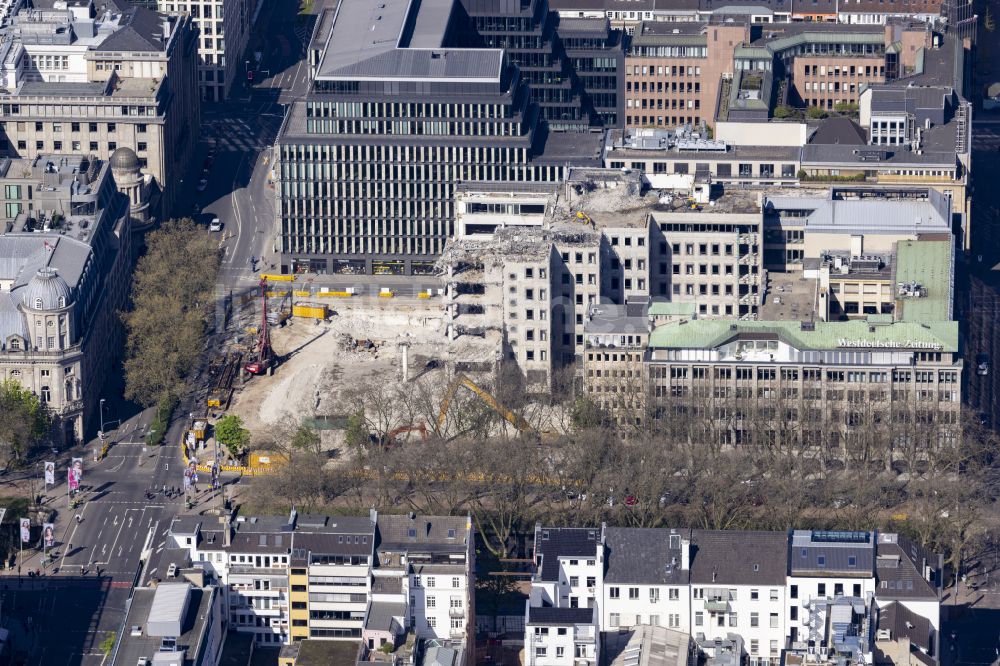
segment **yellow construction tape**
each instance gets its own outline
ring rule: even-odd
[[[291,282],[295,280],[295,275],[265,274],[261,274],[261,278],[268,281],[281,282]]]
[[[393,298],[394,296],[394,292],[380,292],[379,295],[380,298]]]
[[[318,297],[350,297],[354,295],[352,292],[342,291],[329,291],[325,292],[318,292],[312,295]]]
[[[238,472],[245,476],[263,476],[274,472],[274,466],[260,467],[253,467],[237,465],[220,465],[220,472]],[[189,458],[186,452],[186,446],[184,441],[187,431],[181,437],[181,452],[185,467],[189,465]],[[208,474],[212,471],[211,466],[200,462],[196,467],[196,471]]]
[[[293,290],[293,295],[297,297],[308,297],[312,295],[311,291],[305,290],[295,290],[294,292]]]
[[[288,296],[290,292],[286,290],[287,291],[266,291],[266,295],[271,298],[276,297],[283,297]]]

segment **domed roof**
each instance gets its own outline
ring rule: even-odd
[[[58,310],[71,303],[71,291],[64,279],[59,276],[55,269],[43,266],[24,288],[22,300],[25,307],[37,310]]]
[[[140,167],[139,159],[136,154],[131,148],[123,146],[115,150],[110,158],[110,166],[112,170],[125,171],[137,171]]]

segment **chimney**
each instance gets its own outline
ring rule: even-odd
[[[690,565],[690,541],[686,539],[682,539],[682,546],[681,551],[682,555],[681,560],[681,570],[688,570]]]
[[[712,582],[715,583],[717,579],[717,571],[715,570],[713,570],[712,575]]]
[[[232,542],[231,541],[232,533],[231,522],[231,518],[229,514],[227,514],[224,519],[223,540],[223,547],[230,547]]]
[[[370,522],[374,524],[377,523],[377,519],[378,513],[376,508],[372,507],[369,512],[369,516]]]

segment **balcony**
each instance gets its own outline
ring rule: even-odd
[[[596,632],[593,626],[587,627],[576,627],[574,630],[574,642],[579,643],[595,643],[596,639]]]
[[[465,609],[460,607],[450,607],[449,610],[449,617],[454,618],[465,618]]]
[[[451,628],[449,632],[449,637],[456,640],[463,639],[466,637],[466,630],[461,628]]]
[[[705,602],[705,610],[714,613],[726,613],[730,612],[730,605],[728,600],[716,599],[707,599]]]

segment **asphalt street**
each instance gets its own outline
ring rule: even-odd
[[[105,659],[99,643],[111,632],[120,632],[132,586],[139,574],[145,552],[152,560],[163,549],[170,521],[183,507],[183,498],[162,488],[181,488],[184,474],[178,447],[188,413],[204,411],[196,394],[184,397],[162,446],[146,446],[153,410],[139,410],[115,396],[121,392],[120,382],[113,382],[103,391],[107,401],[105,419],[117,419],[104,427],[113,443],[104,459],[95,462],[96,439],[60,456],[58,466],[62,470],[72,455],[86,458],[78,507],[69,507],[64,471],[57,486],[46,489],[46,503],[55,512],[56,544],[47,554],[52,558],[42,577],[28,579],[27,568],[42,568],[42,553],[24,551],[25,576],[5,575],[1,578],[0,615],[15,617],[11,639],[25,664],[99,666]],[[224,257],[218,287],[220,293],[257,283],[249,257],[273,255],[274,191],[268,178],[271,167],[271,149],[284,115],[284,105],[304,95],[309,81],[304,56],[312,25],[311,17],[297,17],[295,3],[267,3],[258,20],[258,32],[247,51],[247,59],[254,63],[255,82],[237,84],[232,101],[202,108],[203,128],[196,161],[175,185],[181,189],[175,216],[191,214],[206,225],[213,215],[220,217],[225,229],[217,234]],[[196,510],[204,508],[210,494],[203,492]],[[208,182],[200,193],[197,184],[204,175]],[[212,153],[211,165],[204,160]]]

